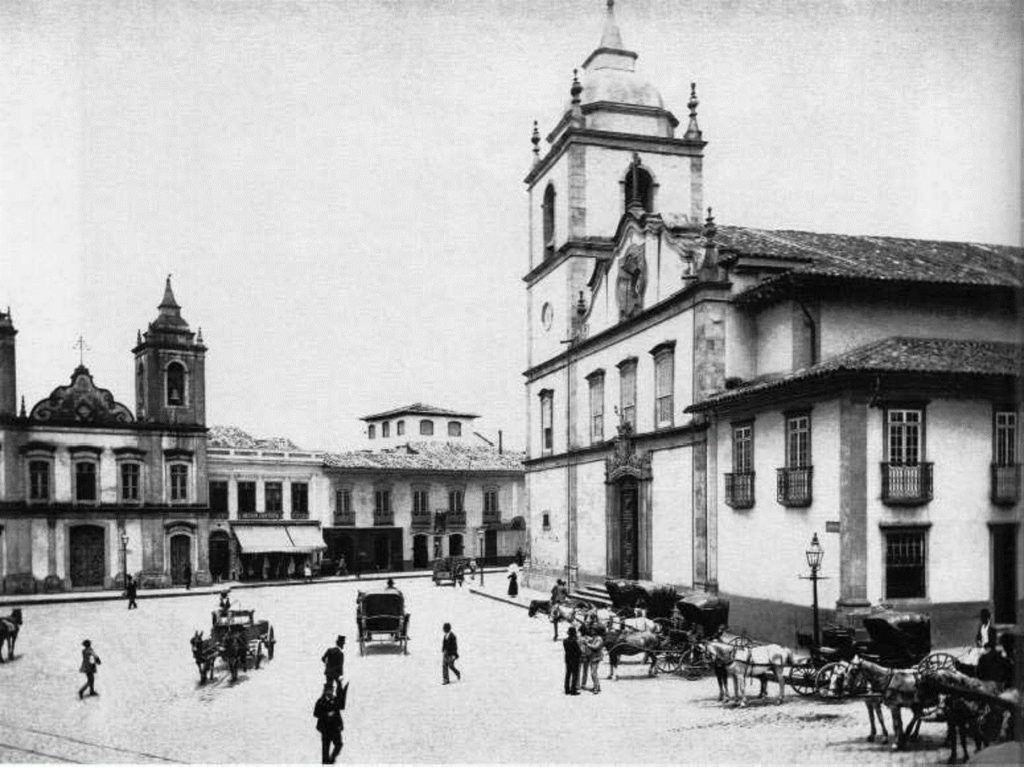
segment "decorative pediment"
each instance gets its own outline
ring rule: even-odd
[[[637,453],[632,428],[628,421],[622,420],[617,428],[617,435],[614,441],[614,451],[612,456],[606,459],[606,483],[611,484],[625,477],[631,477],[641,481],[651,479],[651,458],[647,451]]]
[[[47,423],[126,424],[134,421],[131,411],[124,405],[116,401],[110,391],[96,386],[88,369],[81,365],[72,373],[70,385],[56,388],[50,393],[49,397],[36,403],[29,415],[31,421]]]

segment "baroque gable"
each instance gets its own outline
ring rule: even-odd
[[[28,417],[33,422],[50,423],[126,424],[134,421],[131,411],[123,404],[116,401],[110,391],[96,386],[88,369],[80,364],[71,375],[71,384],[55,388],[47,398],[35,403]]]

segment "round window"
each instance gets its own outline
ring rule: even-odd
[[[541,320],[543,327],[546,331],[551,329],[553,322],[553,306],[549,303],[545,303],[542,308],[541,316]]]

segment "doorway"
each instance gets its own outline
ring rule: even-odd
[[[429,563],[428,546],[428,536],[424,535],[415,535],[413,541],[413,568],[427,568]]]
[[[493,562],[498,555],[498,531],[493,529],[487,529],[484,534],[484,548],[483,557],[489,562]]]
[[[464,549],[463,534],[452,534],[449,538],[449,557],[459,557],[463,556]]]
[[[73,588],[103,587],[104,583],[105,553],[104,528],[91,525],[75,526],[70,529],[70,580]]]
[[[216,580],[228,580],[230,567],[230,556],[229,539],[227,533],[223,531],[215,531],[210,534],[209,545],[209,556],[211,576]]]
[[[995,524],[990,526],[992,545],[992,599],[994,611],[993,619],[996,624],[1014,624],[1018,621],[1016,613],[1018,568],[1017,549],[1018,524]]]
[[[638,501],[639,495],[637,482],[631,478],[621,482],[619,489],[619,517],[620,533],[619,540],[620,570],[619,577],[627,579],[639,579],[638,546],[639,542],[638,531]]]
[[[176,585],[185,585],[189,579],[185,574],[186,565],[191,571],[191,538],[184,534],[178,534],[171,537],[170,542],[170,552],[171,584]]]
[[[374,541],[374,564],[378,570],[386,570],[390,569],[390,544],[388,536],[377,536]]]

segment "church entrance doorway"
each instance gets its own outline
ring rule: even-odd
[[[186,576],[186,566],[191,570],[191,537],[184,534],[178,534],[171,537],[170,542],[170,566],[171,584],[176,585],[185,585],[189,579]]]
[[[429,566],[428,543],[428,535],[415,535],[413,541],[413,568],[425,568]]]
[[[83,525],[70,528],[70,579],[72,588],[95,588],[104,586],[105,552],[104,527],[91,525]]]
[[[619,523],[620,529],[619,544],[620,570],[618,577],[629,579],[639,579],[639,558],[638,554],[639,542],[638,530],[639,526],[638,508],[639,496],[639,489],[637,481],[631,478],[621,482],[619,486]]]

